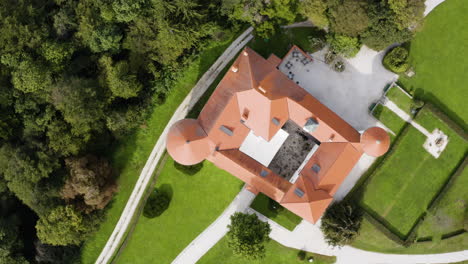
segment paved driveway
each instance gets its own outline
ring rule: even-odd
[[[323,62],[324,50],[312,54],[314,61],[304,66],[302,63],[294,58],[286,58],[280,66],[280,70],[287,75],[291,71],[294,75],[293,80],[299,82],[299,85],[343,118],[355,128],[358,130],[363,130],[376,124],[376,120],[371,117],[368,113],[368,109],[370,105],[381,97],[385,85],[397,79],[398,76],[388,71],[382,66],[381,61],[385,52],[376,52],[364,46],[355,58],[345,61],[346,67],[345,71],[341,73],[336,72]],[[293,65],[290,69],[286,69],[285,65],[289,60]]]

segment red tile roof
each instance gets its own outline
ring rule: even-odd
[[[345,121],[276,68],[282,61],[273,54],[267,60],[247,47],[236,60],[219,84],[199,115],[198,122],[185,125],[174,125],[168,136],[168,151],[175,160],[184,164],[192,164],[205,158],[244,181],[252,191],[264,193],[298,215],[313,223],[317,221],[331,202],[338,188],[360,158],[364,151],[370,155],[386,153],[388,147],[387,134],[379,130],[369,128],[363,136]],[[301,127],[305,125],[308,119],[313,119],[319,126],[310,134],[322,143],[301,171],[296,181],[292,184],[238,149],[250,131],[268,141],[276,134],[286,121],[291,120]],[[200,150],[183,143],[186,138],[197,138],[200,142]],[[309,55],[294,46],[290,52],[297,50],[312,59]],[[193,135],[201,131],[205,133],[203,137],[198,138]],[[317,173],[312,170],[314,164],[321,168]]]

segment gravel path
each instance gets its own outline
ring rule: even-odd
[[[120,218],[111,235],[101,253],[95,263],[103,264],[108,263],[118,248],[144,193],[144,192],[161,157],[165,150],[167,133],[172,124],[181,119],[185,118],[188,112],[205,92],[222,70],[234,57],[252,38],[252,32],[253,28],[248,28],[245,32],[238,37],[224,52],[201,78],[179,106],[168,123],[166,127],[156,143],[142,171]]]

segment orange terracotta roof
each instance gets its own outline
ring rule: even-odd
[[[329,194],[334,195],[342,182],[356,164],[363,153],[354,148],[350,143],[342,142],[338,142],[334,143],[324,142],[320,146],[304,167],[300,174],[311,181],[316,189],[322,189],[328,192]],[[318,173],[313,170],[313,165],[317,165],[319,169]]]
[[[387,152],[389,148],[390,144],[390,138],[388,134],[387,134],[385,130],[379,127],[371,127],[364,132],[361,137],[361,145],[365,153],[372,156],[377,157],[381,156]]]
[[[281,205],[310,222],[314,223],[321,217],[328,206],[332,202],[333,198],[328,192],[320,189],[315,189],[311,181],[303,177],[299,177],[295,183],[284,196],[280,203]],[[304,194],[301,196],[299,195]]]
[[[321,216],[342,182],[358,161],[364,151],[371,155],[381,155],[388,150],[389,141],[386,133],[374,128],[367,130],[362,136],[349,124],[277,69],[281,60],[273,54],[266,60],[248,47],[239,56],[219,84],[202,110],[198,118],[198,123],[194,120],[174,125],[169,132],[167,149],[176,161],[185,164],[193,164],[206,158],[216,165],[243,180],[254,193],[261,192],[280,203],[285,207],[314,224]],[[321,143],[317,150],[302,170],[294,185],[239,150],[241,145],[250,131],[269,141],[288,120],[295,122],[298,126],[303,127],[307,124],[312,128],[310,134]],[[290,51],[297,50],[313,59],[295,46]],[[300,198],[297,189],[304,193]],[[315,171],[318,165],[321,170]],[[186,143],[187,138],[191,144]]]
[[[188,165],[196,164],[202,161],[208,157],[214,149],[205,132],[202,128],[197,120],[193,119],[183,119],[175,123],[171,128],[168,134],[166,145],[168,151],[175,161],[181,164]]]

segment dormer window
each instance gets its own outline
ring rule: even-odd
[[[276,125],[276,126],[280,125],[280,120],[276,118],[272,118],[272,123]]]
[[[230,136],[233,136],[233,131],[227,127],[223,125],[221,127],[220,125],[220,130],[226,134]]]
[[[321,168],[318,164],[314,164],[312,167],[312,169],[315,173],[319,173]]]
[[[242,115],[242,119],[247,120],[249,116],[249,110],[246,108],[245,107]]]
[[[305,192],[300,189],[300,188],[296,188],[294,191],[295,194],[299,197],[303,197],[304,193]]]
[[[266,92],[266,91],[262,86],[258,86],[258,88],[261,92],[265,94]]]
[[[318,121],[314,118],[308,118],[305,125],[304,125],[303,129],[308,132],[311,133],[315,131],[318,127],[319,125]]]
[[[264,178],[270,173],[266,170],[262,169],[260,173],[260,176]]]

